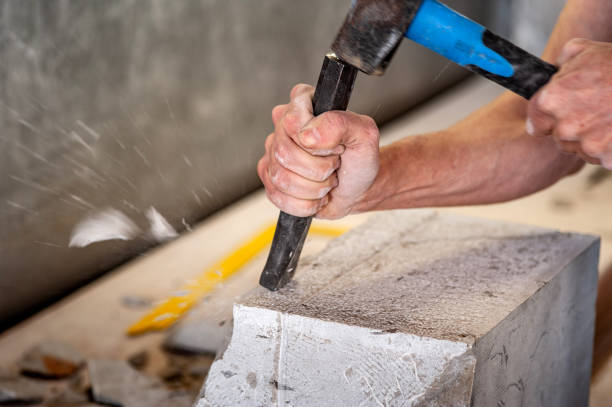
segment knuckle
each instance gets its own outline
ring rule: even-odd
[[[286,146],[285,144],[281,143],[277,143],[275,147],[273,155],[275,160],[282,166],[288,168],[292,160],[292,154],[291,149]]]
[[[318,144],[320,148],[327,149],[332,149],[340,142],[341,136],[346,131],[347,125],[344,115],[340,112],[331,111],[322,114],[314,127],[314,128],[319,136]]]
[[[310,216],[315,214],[318,208],[318,205],[316,201],[311,201],[294,198],[284,195],[276,198],[278,203],[275,202],[276,205],[284,211],[292,215],[296,216],[305,217]]]
[[[328,180],[334,173],[338,166],[337,164],[339,163],[339,158],[337,157],[332,157],[335,159],[331,160],[327,160],[326,165],[324,171],[324,180]]]
[[[313,215],[318,211],[319,207],[319,201],[306,200],[302,200],[301,203],[301,210],[302,208],[304,215],[302,216],[309,216]]]
[[[298,95],[304,92],[308,92],[311,87],[312,86],[302,83],[300,83],[295,85],[292,89],[290,93],[290,96],[292,99]]]
[[[316,197],[316,198],[321,199],[325,197],[330,191],[338,185],[337,177],[333,176],[334,177],[329,177],[326,183],[326,185],[320,188]]]
[[[270,149],[274,140],[274,133],[272,133],[268,135],[265,140],[264,145],[266,151],[267,153]]]
[[[269,200],[276,206],[282,210],[285,210],[285,202],[284,197],[280,192],[272,190],[268,188],[266,188],[266,195]]]
[[[570,53],[578,46],[581,45],[582,42],[580,38],[573,38],[565,43],[562,48],[561,51],[562,55],[564,52],[565,54]]]
[[[326,166],[320,166],[313,170],[312,179],[313,181],[320,182],[324,182],[328,179],[330,175],[333,170]]]
[[[346,126],[345,113],[343,112],[331,111],[324,114],[325,119],[323,125],[330,128],[344,129]]]
[[[268,168],[268,173],[270,181],[275,187],[283,191],[286,191],[288,184],[286,171],[281,167],[277,165],[270,165]]]
[[[300,86],[301,88],[302,84],[297,84],[293,86],[290,92],[290,96],[291,98],[295,97],[295,95],[299,92]]]
[[[590,41],[584,38],[573,38],[564,44],[563,49],[563,51],[572,51],[578,48],[578,49],[582,48],[590,42]]]
[[[278,121],[280,118],[283,112],[286,107],[286,105],[276,105],[272,110],[272,118],[274,122]]]
[[[265,157],[262,157],[258,162],[256,167],[258,175],[263,182],[265,177],[264,177],[266,169],[266,162]]]
[[[295,110],[291,110],[285,115],[282,120],[282,126],[285,131],[287,135],[292,136],[296,135],[299,131],[301,126],[300,125],[300,118],[298,114]]]
[[[329,181],[332,174],[333,174],[337,167],[338,158],[333,156],[333,159],[326,159],[331,157],[325,157],[325,159],[320,160],[317,165],[312,165],[312,173],[310,177],[313,181],[320,182],[324,182]]]
[[[363,123],[363,130],[366,137],[371,141],[375,141],[378,143],[379,136],[379,132],[378,127],[374,119],[368,116],[362,115],[361,119]]]
[[[325,186],[327,187],[320,188],[319,191],[317,191],[316,197],[317,199],[321,199],[325,197],[329,192],[331,190],[331,186]]]

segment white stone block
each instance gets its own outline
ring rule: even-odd
[[[395,211],[375,216],[366,224],[331,242],[321,254],[302,262],[294,281],[278,292],[257,289],[234,306],[233,336],[227,348],[214,363],[196,406],[535,406],[587,406],[594,325],[599,240],[595,237],[427,211]]]

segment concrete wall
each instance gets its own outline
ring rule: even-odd
[[[553,29],[559,14],[567,0],[498,0],[495,4],[495,6],[490,8],[492,15],[492,23],[497,31],[525,49],[537,55],[541,54],[545,47],[549,36]]]

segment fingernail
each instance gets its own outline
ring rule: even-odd
[[[311,147],[315,145],[318,139],[318,134],[316,130],[314,129],[304,129],[300,134],[299,139],[301,143],[304,147]]]
[[[526,120],[525,125],[525,129],[528,135],[534,136],[535,131],[534,126],[530,118],[528,117]]]
[[[341,144],[334,148],[334,154],[341,155],[345,152],[346,148],[345,145]]]
[[[326,197],[327,193],[331,190],[332,187],[324,187],[326,188],[322,188],[319,192],[319,197],[322,198]]]

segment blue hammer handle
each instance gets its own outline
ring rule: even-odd
[[[557,71],[556,67],[525,51],[508,41],[490,32],[484,27],[449,8],[436,0],[423,0],[404,36],[442,55],[452,61],[495,82],[528,99],[540,88],[547,83],[552,75]]]

